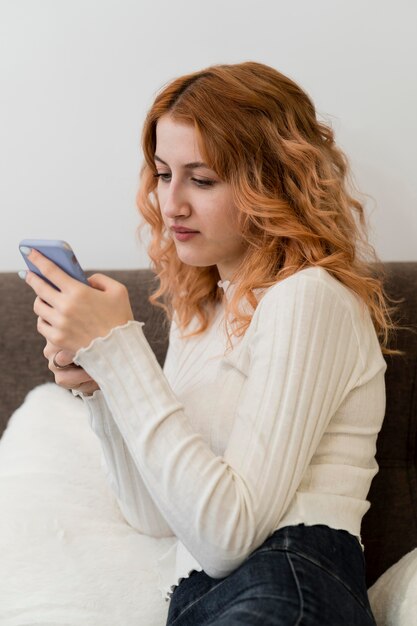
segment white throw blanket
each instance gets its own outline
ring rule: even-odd
[[[156,560],[175,542],[174,538],[157,539],[137,533],[122,517],[115,498],[106,481],[102,467],[100,446],[88,423],[88,413],[81,400],[55,384],[49,383],[31,390],[20,408],[14,413],[0,442],[0,626],[165,626],[168,607],[157,587]],[[369,590],[370,601],[379,626],[417,626],[417,548],[388,570]]]
[[[0,626],[161,626],[165,624],[168,606],[158,589],[156,561],[174,543],[174,538],[157,539],[137,533],[123,518],[102,470],[100,445],[88,423],[88,413],[81,400],[51,382],[32,390],[12,417],[0,443]]]

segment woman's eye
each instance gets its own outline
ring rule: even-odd
[[[202,179],[194,178],[194,177],[190,179],[199,187],[209,187],[214,186],[215,182],[214,180],[206,179]],[[171,174],[169,173],[158,173],[153,175],[155,178],[160,179],[164,182],[169,182],[171,178]]]
[[[161,180],[166,181],[170,179],[165,177],[170,177],[170,174],[164,173],[156,173],[158,174],[154,174],[154,177],[158,179],[161,178]]]
[[[214,185],[215,183],[215,181],[208,179],[201,179],[193,178],[190,180],[192,180],[198,185],[196,186],[205,187],[209,187]]]

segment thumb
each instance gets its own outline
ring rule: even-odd
[[[62,367],[66,366],[72,363],[73,363],[73,359],[75,355],[73,352],[63,349],[59,349],[57,352],[55,349],[55,353],[52,356],[52,358],[55,358],[55,363]]]
[[[89,285],[94,288],[102,291],[106,291],[110,288],[112,283],[114,282],[113,279],[103,274],[97,273],[87,278]]]

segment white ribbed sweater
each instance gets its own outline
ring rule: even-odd
[[[162,371],[143,333],[142,322],[132,321],[111,331],[105,338],[97,338],[76,353],[74,362],[82,366],[101,387],[91,396],[80,395],[89,408],[92,428],[100,439],[108,477],[125,518],[141,533],[163,537],[174,535],[177,539],[170,551],[158,563],[161,591],[167,600],[178,581],[195,569],[217,578],[226,576],[277,529],[290,524],[325,524],[360,537],[361,519],[369,507],[367,496],[372,479],[378,468],[375,459],[376,440],[385,412],[385,363],[368,310],[357,296],[323,269],[310,266],[266,290],[254,290],[259,303],[244,338],[234,339],[234,349],[225,355],[224,304],[220,303],[213,323],[203,335],[182,341],[175,321],[171,326],[169,347]],[[228,299],[235,286],[227,281],[218,281]]]

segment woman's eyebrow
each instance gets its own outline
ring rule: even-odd
[[[189,169],[194,169],[200,167],[204,167],[208,169],[211,169],[208,164],[207,164],[203,162],[190,162],[192,163],[184,164],[183,166],[184,168]],[[154,156],[154,160],[159,162],[167,166],[168,166],[168,164],[155,154]]]

